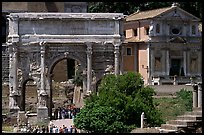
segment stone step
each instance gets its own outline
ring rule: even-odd
[[[161,127],[161,129],[174,130],[178,130],[178,128],[184,128],[188,126],[186,125],[181,125],[167,124],[162,124]]]
[[[171,120],[167,122],[167,124],[180,125],[187,125],[185,126],[191,127],[197,125],[198,122],[202,122],[202,121],[188,120]]]
[[[195,107],[197,108],[193,108],[193,111],[202,111],[202,107]]]
[[[202,116],[200,115],[179,115],[181,116],[177,116],[177,120],[194,120],[194,121],[198,120],[202,120]]]
[[[202,117],[202,111],[193,111],[191,112],[187,112],[184,114],[189,115],[201,115]]]
[[[162,133],[176,133],[177,131],[178,130],[173,130],[163,129],[159,129],[159,132]]]

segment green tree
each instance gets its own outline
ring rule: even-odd
[[[137,11],[138,10],[142,11],[149,10],[171,6],[173,2],[150,2],[138,1],[136,2],[89,2],[88,11],[89,12],[94,13],[122,13],[126,15],[129,15]],[[202,19],[202,2],[177,2],[181,8],[194,15]]]
[[[140,127],[140,117],[142,112],[144,112],[147,119],[147,123],[151,126],[159,126],[164,121],[160,117],[161,114],[156,109],[154,103],[153,105],[153,100],[152,96],[155,94],[153,89],[149,87],[144,87],[143,81],[139,73],[130,72],[125,74],[117,76],[113,75],[108,75],[103,78],[100,85],[98,89],[99,93],[98,96],[94,94],[89,97],[85,102],[85,105],[77,116],[74,122],[77,128],[89,131],[89,132],[106,133],[115,133],[117,132],[122,133],[131,131],[133,127]]]

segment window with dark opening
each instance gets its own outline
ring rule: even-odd
[[[132,55],[132,48],[126,48],[126,54],[128,55]]]
[[[124,36],[125,38],[126,36],[126,31],[123,32]]]
[[[196,33],[196,28],[194,24],[191,29],[192,29],[192,35],[195,35]]]
[[[149,35],[149,27],[145,27],[145,35]]]
[[[155,71],[160,71],[161,69],[161,58],[159,57],[155,57],[155,65],[154,63],[155,67],[154,65]]]
[[[156,26],[156,33],[159,34],[160,32],[160,25],[158,23]]]
[[[134,36],[138,36],[137,29],[132,30],[134,31]]]

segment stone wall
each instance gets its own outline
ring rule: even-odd
[[[6,85],[9,81],[9,57],[8,48],[4,46],[2,46],[2,84],[6,83]]]

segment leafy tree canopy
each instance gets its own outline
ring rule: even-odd
[[[103,13],[101,12],[108,13],[124,13],[125,15],[129,15],[137,11],[138,10],[142,11],[149,10],[153,9],[166,7],[171,6],[173,2],[150,2],[138,1],[136,2],[89,2],[89,9],[88,7],[89,12],[98,12]],[[196,16],[202,19],[202,2],[177,2],[179,5],[179,7]]]
[[[130,72],[125,74],[117,76],[113,75],[108,75],[103,78],[100,85],[98,89],[99,93],[98,96],[94,94],[90,96],[90,97],[86,99],[84,108],[82,108],[80,112],[76,117],[74,123],[77,128],[85,130],[90,132],[103,133],[118,133],[116,132],[122,133],[131,131],[133,127],[140,127],[140,117],[142,112],[144,112],[147,119],[147,123],[151,126],[157,126],[164,122],[163,121],[160,116],[161,115],[158,110],[157,111],[153,102],[153,97],[152,97],[155,93],[153,89],[149,87],[144,87],[143,81],[139,73]]]

